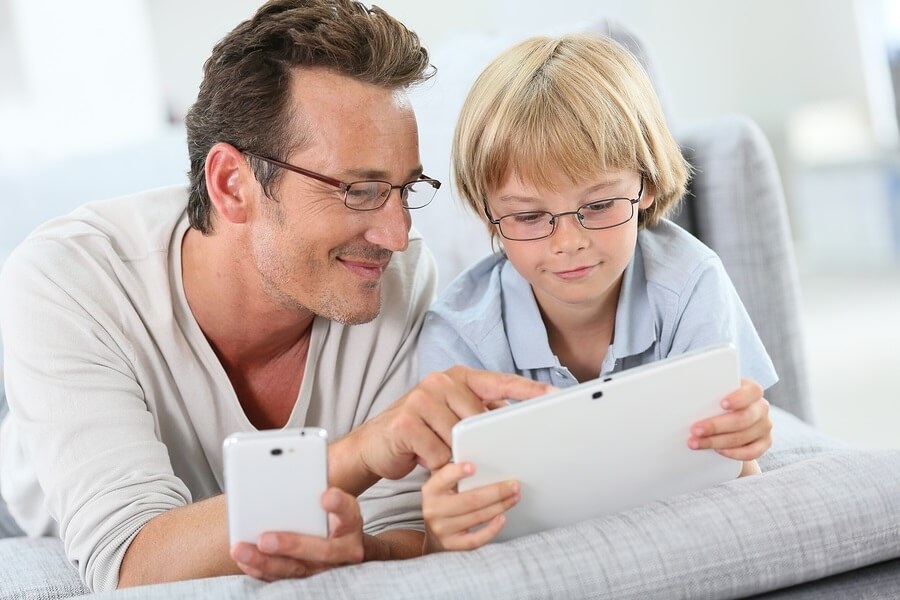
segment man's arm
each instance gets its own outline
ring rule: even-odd
[[[451,429],[460,419],[485,412],[495,403],[511,398],[526,399],[545,394],[555,389],[550,385],[511,374],[494,373],[457,366],[443,372],[430,374],[418,385],[387,409],[330,446],[329,477],[331,483],[357,495],[381,478],[398,479],[410,473],[418,463],[433,471],[446,464],[451,457]]]
[[[220,495],[205,500],[169,510],[156,516],[145,524],[131,542],[124,556],[119,572],[118,588],[156,583],[241,573],[241,571],[229,555],[225,495]]]
[[[423,532],[412,530],[398,530],[385,531],[375,536],[365,536],[364,540],[365,552],[365,560],[388,560],[414,558],[423,554],[424,536]]]
[[[370,560],[416,556],[422,553],[422,533],[407,530],[386,532],[376,539],[364,538],[358,504],[352,496],[360,494],[382,477],[397,479],[407,475],[419,462],[430,468],[439,468],[450,459],[450,429],[460,418],[485,411],[487,403],[508,398],[527,398],[549,392],[548,385],[512,375],[491,373],[456,367],[446,372],[430,376],[385,411],[329,447],[329,483],[345,491],[323,499],[323,505],[331,514],[331,535],[327,540],[294,534],[264,534],[257,548],[247,544],[236,545],[249,554],[240,556],[241,568],[229,558],[225,497],[221,496],[167,511],[148,522],[133,540],[126,553],[120,571],[119,586],[221,575],[243,571],[263,579],[272,579],[284,576],[303,576],[335,565]]]
[[[395,530],[372,536],[362,535],[362,521],[354,499],[348,494],[332,489],[323,498],[323,504],[330,513],[331,533],[328,539],[289,533],[268,533],[261,536],[259,546],[240,543],[229,549],[225,495],[221,495],[162,513],[148,522],[134,538],[126,552],[119,573],[118,588],[190,579],[245,573],[262,579],[271,580],[287,577],[303,577],[340,565],[372,560],[402,559],[422,555],[423,534],[417,531]]]

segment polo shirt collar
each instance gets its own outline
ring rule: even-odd
[[[504,263],[500,276],[501,280],[504,324],[512,356],[517,369],[521,371],[532,369],[552,368],[560,366],[558,360],[550,349],[548,335],[530,284],[518,272],[508,260]]]
[[[501,279],[504,325],[515,365],[520,370],[554,368],[560,366],[558,358],[553,354],[539,308],[530,285],[508,260],[502,266]],[[624,273],[618,304],[615,327],[615,338],[608,354],[615,360],[643,353],[655,343],[657,339],[647,288],[647,282],[639,243],[633,256]]]
[[[621,359],[631,356],[642,354],[656,342],[658,338],[648,293],[648,285],[645,272],[640,244],[637,244],[632,259],[624,272],[617,309],[614,338],[610,351],[614,359]]]

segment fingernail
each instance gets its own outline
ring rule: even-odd
[[[700,426],[696,426],[692,428],[692,433],[697,436],[699,437],[704,435],[705,431],[704,427]]]
[[[730,409],[731,407],[731,402],[727,399],[722,399],[721,404],[722,408],[726,409]]]
[[[252,556],[252,551],[248,546],[242,545],[235,549],[233,557],[236,562],[247,564],[251,560]]]
[[[698,449],[700,446],[699,441],[695,439],[691,438],[688,442],[688,446],[692,449]]]
[[[520,486],[519,482],[516,481],[511,483],[509,486],[509,490],[511,494],[518,494],[520,491]]]
[[[268,534],[263,534],[259,539],[257,545],[260,551],[268,554],[275,553],[278,549],[278,541],[276,536]]]

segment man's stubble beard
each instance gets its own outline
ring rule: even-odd
[[[306,267],[301,269],[291,269],[292,265],[284,261],[283,249],[295,247],[295,241],[286,235],[287,229],[286,221],[282,206],[276,202],[269,202],[264,207],[270,227],[254,239],[249,250],[267,294],[282,307],[303,314],[310,313],[346,325],[356,325],[370,322],[380,314],[382,303],[381,288],[383,277],[377,281],[364,281],[359,283],[360,287],[378,295],[365,307],[357,308],[337,291],[330,287],[327,274],[332,268],[343,269],[338,263],[337,256],[349,256],[379,262],[389,262],[393,252],[362,242],[346,244],[332,250],[328,256],[328,262],[323,266],[317,260],[314,254],[315,248],[305,248],[301,261]],[[320,287],[318,296],[312,306],[305,305],[295,294],[303,289],[304,282],[298,280],[297,275],[302,272],[309,274],[309,280]],[[347,271],[348,278],[353,276]]]

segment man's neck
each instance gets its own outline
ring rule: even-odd
[[[185,235],[182,245],[182,276],[188,305],[226,373],[248,420],[258,429],[283,428],[290,418],[302,385],[315,315],[311,313],[304,314],[282,307],[265,292],[254,273],[217,268],[218,265],[246,265],[231,254],[235,245],[214,236],[205,236],[191,228]]]
[[[199,326],[226,369],[239,368],[241,364],[248,368],[264,365],[301,346],[307,347],[315,315],[307,311],[302,312],[279,305],[263,288],[255,272],[232,270],[228,267],[247,264],[245,260],[238,260],[231,254],[227,242],[212,236],[205,236],[195,229],[189,229],[182,242],[182,274],[186,299]]]

